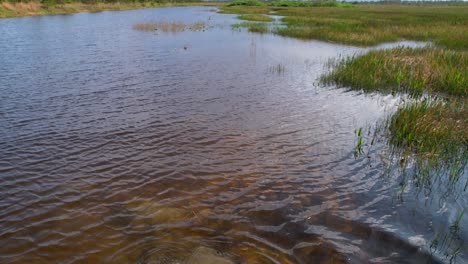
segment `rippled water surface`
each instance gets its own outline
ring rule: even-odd
[[[396,202],[392,179],[382,179],[383,165],[375,160],[370,167],[366,157],[354,159],[355,128],[375,123],[395,104],[395,98],[388,96],[366,96],[341,89],[316,86],[316,80],[323,72],[328,59],[363,51],[362,49],[313,41],[307,42],[267,35],[260,35],[230,30],[230,24],[236,21],[235,16],[218,14],[205,7],[189,7],[95,13],[0,20],[0,263],[421,263],[448,262],[441,256],[430,256],[429,245],[436,232],[436,224],[447,226],[456,216],[448,210],[436,210],[422,199],[410,194],[404,203]],[[193,22],[206,20],[210,27],[203,32],[161,33],[134,31],[132,24],[156,20]],[[466,207],[466,196],[446,207]],[[466,239],[466,224],[464,220],[460,234]]]

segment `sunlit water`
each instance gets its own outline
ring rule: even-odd
[[[95,13],[0,20],[0,263],[207,263],[206,257],[217,263],[421,263],[450,262],[441,252],[430,255],[431,240],[450,225],[468,202],[465,194],[447,203],[430,202],[408,190],[403,203],[395,197],[397,183],[390,177],[382,177],[384,166],[376,159],[354,158],[355,129],[373,124],[394,109],[397,99],[391,96],[366,95],[316,84],[329,59],[366,51],[362,49],[313,41],[303,41],[231,30],[230,24],[236,22],[235,16],[218,14],[205,7],[189,7]],[[134,31],[132,24],[156,20],[196,22],[205,21],[211,26],[203,32],[161,33]],[[467,239],[467,222],[465,217],[461,224],[460,237]],[[376,158],[382,146],[377,144],[368,154]],[[468,260],[463,252],[457,259],[461,264]]]

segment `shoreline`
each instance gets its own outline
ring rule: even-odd
[[[133,10],[137,9],[154,8],[193,6],[222,6],[224,3],[216,2],[203,2],[169,3],[162,3],[162,4],[146,2],[140,3],[126,3],[122,2],[112,3],[103,3],[87,4],[79,2],[76,2],[64,4],[58,4],[49,6],[38,2],[17,3],[3,2],[0,5],[0,19],[38,16],[57,15],[61,15],[92,12],[117,11]]]

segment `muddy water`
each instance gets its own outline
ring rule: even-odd
[[[361,49],[312,41],[306,42],[272,36],[232,31],[229,25],[236,21],[235,16],[216,14],[206,7],[156,9],[0,20],[0,263],[429,263],[450,261],[441,254],[430,255],[430,241],[457,216],[448,209],[467,207],[466,196],[443,206],[444,210],[412,194],[407,194],[404,204],[396,201],[394,188],[398,184],[390,178],[382,179],[383,165],[377,160],[370,163],[366,157],[354,159],[354,129],[372,124],[394,106],[396,99],[391,96],[368,96],[331,87],[320,87],[315,84],[328,59],[364,51]],[[211,26],[204,32],[159,33],[134,31],[131,25],[155,20],[194,22],[204,20]],[[466,221],[462,222],[460,236],[467,238]],[[378,153],[382,146],[377,145],[370,154]],[[466,255],[461,254],[457,260],[464,262]]]

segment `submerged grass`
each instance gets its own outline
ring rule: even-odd
[[[247,14],[249,15],[244,15],[238,16],[238,19],[252,21],[269,22],[274,21],[274,19],[268,16],[257,14]]]
[[[327,84],[334,84],[368,92],[381,91],[394,93],[401,92],[407,93],[418,96],[424,93],[434,93],[455,96],[468,97],[468,52],[459,52],[430,47],[422,48],[413,48],[401,47],[387,50],[380,50],[372,51],[364,55],[345,58],[335,62],[334,69],[329,75],[322,77],[322,81]]]
[[[231,25],[232,29],[248,28],[246,29],[250,32],[261,33],[267,33],[269,30],[268,25],[264,23],[260,22],[241,22],[243,23],[239,23]]]
[[[202,21],[194,23],[191,24],[187,24],[182,22],[166,22],[144,23],[139,23],[134,25],[133,27],[135,30],[144,31],[157,31],[159,30],[163,32],[180,32],[188,30],[193,31],[201,31],[205,29],[206,27],[206,23]]]

